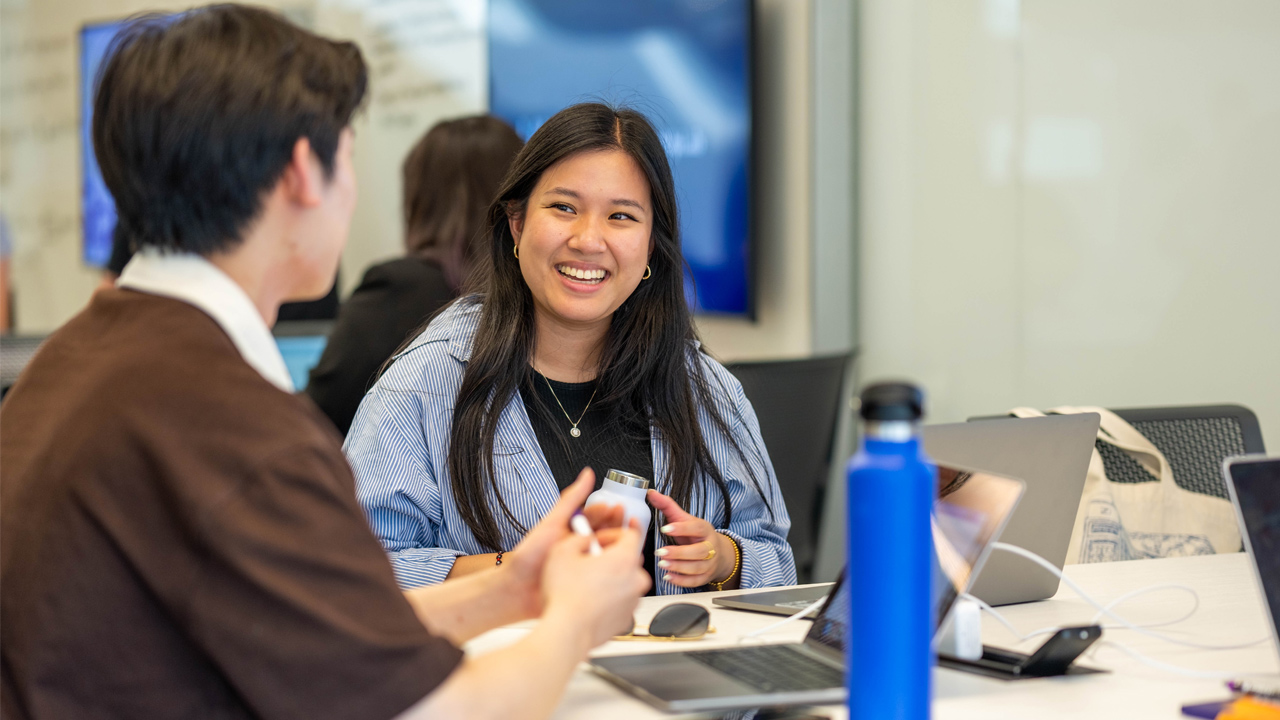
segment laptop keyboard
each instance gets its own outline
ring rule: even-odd
[[[842,686],[844,682],[843,671],[803,654],[790,645],[762,645],[693,652],[686,652],[687,656],[764,692],[785,692],[824,689]]]

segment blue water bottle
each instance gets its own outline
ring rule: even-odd
[[[936,492],[936,466],[924,455],[919,430],[923,409],[923,393],[909,383],[887,382],[870,385],[862,391],[860,413],[865,425],[859,449],[848,464],[847,533],[849,624],[846,646],[846,681],[850,719],[922,720],[930,716],[933,618],[931,585],[932,545],[930,518]]]

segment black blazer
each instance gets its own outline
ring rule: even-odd
[[[371,267],[365,274],[359,286],[341,307],[333,330],[319,362],[311,372],[305,392],[329,417],[345,437],[362,398],[375,379],[380,369],[396,349],[436,311],[454,299],[455,294],[446,281],[442,269],[436,264],[415,258],[400,258]]]

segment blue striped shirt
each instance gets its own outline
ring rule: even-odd
[[[375,533],[386,549],[401,586],[413,587],[443,582],[458,556],[486,553],[459,514],[447,467],[453,409],[481,313],[481,305],[465,298],[446,309],[394,361],[363,399],[344,446],[357,480],[357,494]],[[734,451],[727,437],[717,431],[704,407],[699,409],[698,421],[712,457],[727,483],[733,520],[722,532],[736,541],[742,552],[741,586],[745,588],[795,584],[796,576],[791,549],[785,539],[791,523],[753,410],[736,379],[718,363],[694,349],[716,391],[716,408],[729,426],[745,458]],[[518,394],[501,411],[494,444],[494,469],[504,500],[521,525],[532,527],[556,502],[560,494]],[[723,500],[710,479],[704,477],[703,491],[695,494],[703,517],[715,524],[724,518]],[[668,492],[667,466],[669,454],[659,431],[651,432],[656,489]],[[511,550],[523,535],[497,512],[503,550]],[[697,591],[672,585],[657,578],[657,593],[668,594]],[[768,497],[772,517],[750,479],[753,474]],[[493,488],[487,490],[492,508],[499,507]],[[664,540],[657,533],[651,540],[656,550]]]

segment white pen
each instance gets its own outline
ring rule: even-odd
[[[591,528],[589,522],[581,510],[577,510],[571,518],[570,523],[571,528],[577,535],[590,538],[589,554],[594,556],[602,554],[602,549]]]
[[[1280,685],[1273,682],[1262,683],[1245,680],[1234,680],[1227,683],[1229,689],[1236,693],[1256,696],[1273,701],[1280,700]]]

